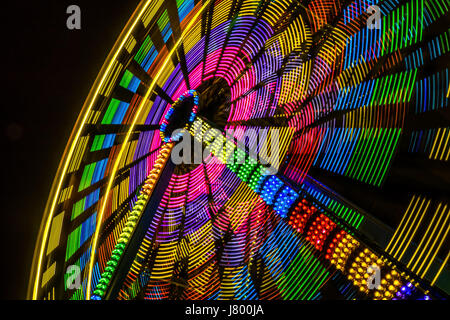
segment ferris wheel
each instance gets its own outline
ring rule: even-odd
[[[45,209],[32,266],[28,295],[32,299],[105,300],[111,299],[266,300],[374,299],[378,300],[447,299],[450,292],[448,260],[450,243],[449,158],[450,154],[449,79],[449,3],[445,0],[366,0],[346,1],[324,0],[301,1],[283,0],[142,0],[124,28],[100,72],[81,111],[63,155]]]

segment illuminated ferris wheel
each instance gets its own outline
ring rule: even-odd
[[[47,202],[33,261],[28,296],[33,299],[103,300],[108,299],[265,299],[309,300],[332,299],[447,299],[450,292],[449,250],[450,246],[450,180],[449,53],[450,49],[449,6],[448,0],[367,0],[346,1],[324,0],[301,1],[283,0],[142,0],[124,28],[100,72],[83,107],[62,158]]]

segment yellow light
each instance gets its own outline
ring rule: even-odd
[[[432,233],[433,235],[439,223],[435,223],[435,220],[438,215],[439,214],[442,203],[439,203],[439,204],[427,229],[424,236],[422,238],[407,266],[409,268],[414,261],[415,261],[414,265],[410,269],[414,271],[415,268],[417,264],[421,259],[422,255],[425,253],[425,249],[428,245],[431,239],[431,236],[429,236],[429,232],[433,229],[431,228],[434,227]],[[420,251],[420,255],[416,258],[416,256]],[[442,214],[439,217],[439,221],[441,220]],[[425,240],[426,242],[424,246],[424,244]]]
[[[447,234],[449,233],[450,229],[450,224],[447,228],[443,236],[441,238],[441,234],[443,231],[445,226],[450,215],[447,212],[447,215],[444,221],[441,226],[440,230],[436,236],[434,236],[434,240],[429,250],[422,263],[417,271],[418,274],[422,268],[424,264],[427,260],[431,252],[434,251],[434,252],[423,272],[420,277],[425,277],[426,274],[439,251],[443,243],[447,238]],[[441,239],[437,247],[435,248],[434,249],[436,242],[439,240],[437,239]],[[442,212],[443,214],[446,209],[447,205],[446,204]],[[434,231],[433,234],[431,235],[434,235]],[[438,222],[439,223],[440,219]]]
[[[126,26],[119,37],[119,39],[123,39],[118,47],[119,40],[114,46],[110,54],[113,53],[109,59],[109,63],[105,62],[106,68],[101,76],[100,81],[96,80],[95,89],[91,90],[84,106],[83,109],[87,106],[86,110],[78,128],[78,130],[69,149],[64,152],[67,156],[61,172],[59,182],[58,182],[45,226],[37,263],[36,274],[32,297],[33,301],[37,299],[41,271],[45,247],[47,240],[50,226],[54,213],[57,202],[68,167],[73,155],[74,151],[88,118],[93,105],[106,79],[118,56],[122,50],[138,21],[151,1],[147,1],[136,17],[139,7],[134,12],[130,21],[135,17],[134,21],[125,33]]]
[[[407,235],[409,234],[409,230],[408,229],[408,233],[404,236],[409,238],[409,240],[405,245],[403,250],[400,254],[397,259],[400,260],[402,258],[413,239],[426,213],[431,202],[431,200],[429,200],[424,210],[423,209],[423,214],[421,214],[421,216],[419,220],[416,224],[416,226],[413,231],[411,235]],[[415,218],[412,223],[413,225],[415,221]]]
[[[405,226],[403,224],[407,216],[409,216],[410,211],[411,205],[415,202],[415,203],[414,207],[411,213],[415,211],[415,207],[417,206],[418,202],[418,200],[416,203],[415,200],[415,195],[413,195],[413,196],[402,219],[393,236],[388,244],[386,248],[386,251],[391,254],[395,248],[398,242],[402,236],[404,229],[408,223],[410,217],[408,217],[408,221],[407,219]],[[396,241],[393,243],[394,239]]]
[[[450,252],[449,252],[446,257],[444,261],[436,274],[432,282],[431,281],[431,286],[433,286],[437,280],[448,260],[450,256]]]

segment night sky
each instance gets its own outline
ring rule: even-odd
[[[36,239],[46,201],[62,154],[81,108],[100,69],[115,41],[139,2],[138,0],[118,1],[93,0],[89,1],[78,1],[48,0],[44,1],[12,1],[7,5],[2,3],[1,17],[3,45],[1,51],[4,76],[2,82],[1,115],[2,169],[2,252],[1,268],[2,272],[1,299],[25,299],[28,284],[30,267]],[[67,30],[66,25],[66,8],[73,3],[81,7],[82,30]]]

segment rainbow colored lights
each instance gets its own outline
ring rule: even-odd
[[[197,92],[194,90],[189,90],[180,96],[169,109],[165,115],[161,124],[160,128],[160,132],[161,140],[165,143],[169,143],[178,141],[182,134],[181,133],[175,134],[169,137],[166,134],[167,127],[173,117],[174,112],[176,113],[179,108],[179,105],[183,103],[183,101],[189,98],[192,98],[193,102],[191,109],[185,124],[184,129],[187,129],[194,121],[196,117],[198,110],[199,97]]]
[[[33,264],[29,295],[32,299],[105,299],[125,255],[132,263],[122,283],[116,285],[117,299],[298,299],[311,300],[326,299],[329,287],[344,299],[400,300],[405,299],[440,299],[448,296],[450,217],[447,180],[450,149],[449,98],[449,4],[447,0],[365,0],[343,1],[313,0],[305,3],[289,0],[179,0],[173,1],[143,0],[118,38],[85,103],[61,161],[47,204]],[[200,164],[176,164],[152,217],[135,257],[126,250],[148,204],[172,150],[182,135],[171,133],[182,128],[201,143],[206,156]],[[72,291],[67,284],[67,266],[80,267],[82,287]],[[367,28],[368,5],[380,8],[380,29]],[[380,284],[375,290],[368,287],[377,268],[381,271]],[[227,92],[226,102],[213,100]],[[223,124],[214,123],[215,116],[223,118]],[[270,146],[275,138],[278,148]]]
[[[90,298],[93,300],[101,300],[105,294],[112,277],[124,252],[136,226],[139,221],[155,186],[158,180],[162,170],[170,155],[170,152],[173,145],[169,143],[162,146],[153,168],[150,173],[141,190],[136,202],[134,204],[133,208],[129,214],[125,225],[117,240],[117,243],[111,253],[112,253],[110,258],[106,263],[105,272],[102,273],[95,290],[94,291],[94,295]]]

